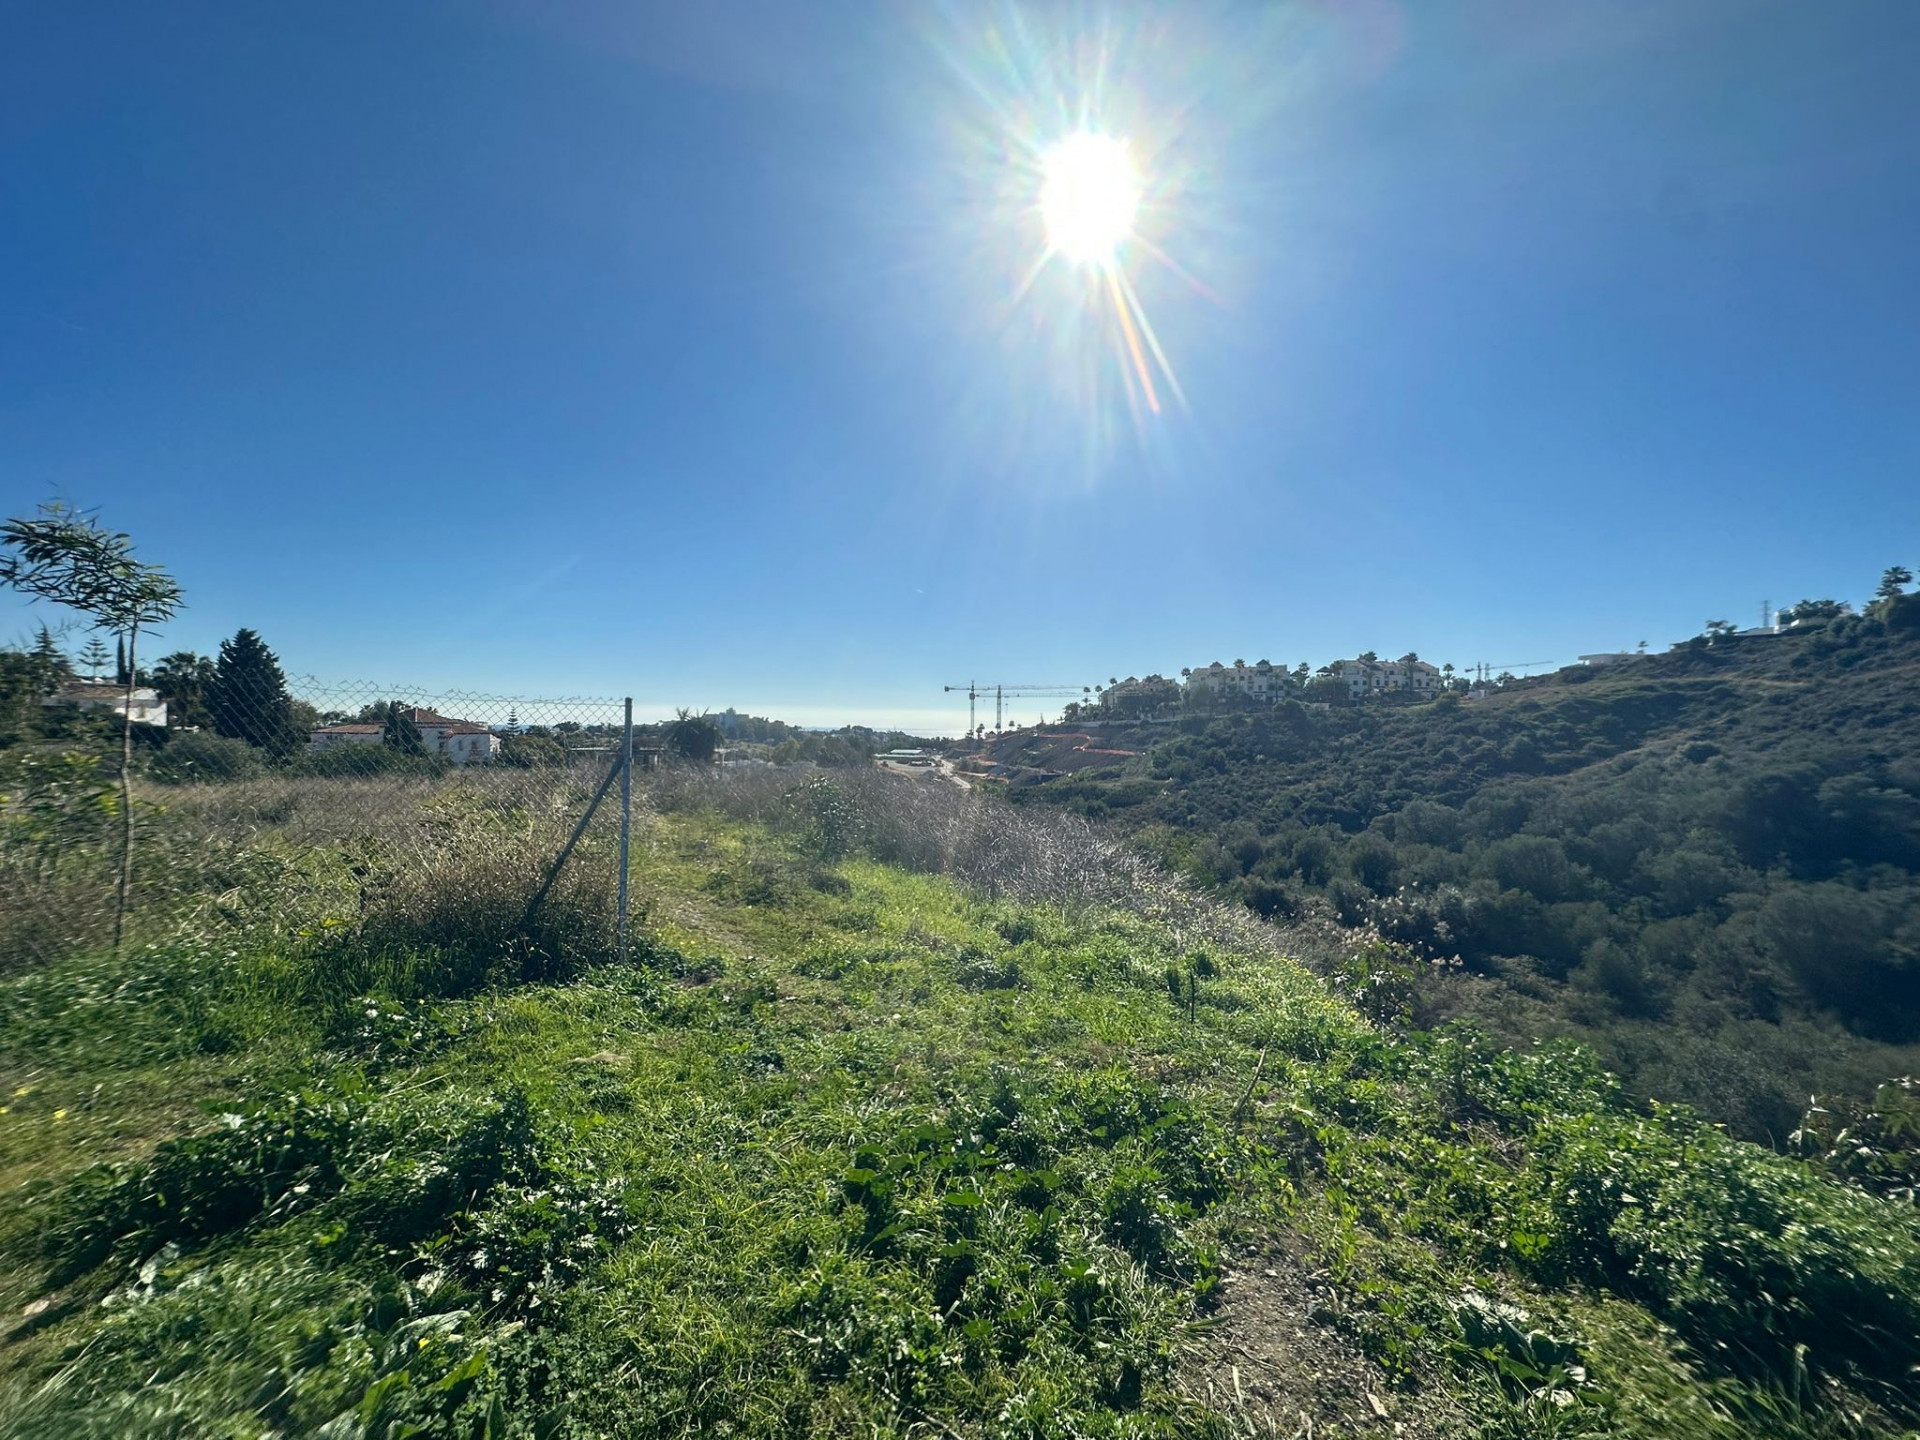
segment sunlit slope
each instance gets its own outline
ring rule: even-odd
[[[1920,1065],[1920,643],[1876,620],[1852,619],[1813,634],[1741,640],[1547,677],[1480,697],[1322,709],[1297,704],[1099,732],[1100,757],[1049,741],[1006,750],[1015,797],[1083,812],[1131,834],[1214,893],[1280,917],[1326,910],[1466,972],[1422,995],[1427,1018],[1467,1013],[1515,1040],[1566,1032],[1594,1041],[1640,1093],[1693,1103],[1750,1136],[1783,1139],[1798,1123],[1810,1092],[1861,1094]],[[1019,767],[1026,758],[1075,773],[1047,780]]]
[[[995,841],[1020,863],[989,873],[963,840],[930,847],[999,893],[877,862],[903,843],[887,785],[858,777],[783,794],[696,790],[646,826],[635,877],[648,914],[642,959],[546,979],[396,953],[397,921],[379,930],[379,955],[286,926],[15,976],[0,991],[8,1336],[0,1410],[8,1433],[39,1435],[735,1435],[1305,1433],[1502,1434],[1895,1434],[1920,1352],[1920,1247],[1913,1211],[1845,1190],[1675,1114],[1628,1114],[1593,1067],[1571,1051],[1516,1055],[1384,1030],[1286,957],[1275,936],[1142,878],[1123,902],[1020,881],[1101,863],[1098,847],[1068,828]],[[1370,1012],[1392,1013],[1360,956],[1351,989]],[[470,815],[451,833],[476,845],[494,818]]]

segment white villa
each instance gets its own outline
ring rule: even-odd
[[[167,704],[152,687],[136,686],[132,691],[130,708],[126,688],[117,685],[74,683],[62,687],[54,694],[39,702],[46,707],[106,708],[117,714],[129,717],[133,723],[165,728],[168,722]]]
[[[1392,661],[1370,660],[1361,657],[1341,662],[1341,671],[1351,697],[1357,698],[1389,692],[1409,692],[1426,695],[1437,694],[1444,687],[1442,674],[1438,667],[1416,658]]]
[[[495,758],[500,746],[499,738],[484,726],[440,715],[430,709],[414,707],[402,712],[412,720],[429,754],[443,756],[457,765],[484,763]],[[384,731],[383,724],[344,723],[320,727],[310,732],[308,748],[315,750],[342,744],[381,744]]]
[[[1211,688],[1226,692],[1238,693],[1262,700],[1274,700],[1290,688],[1292,681],[1286,666],[1275,666],[1264,660],[1250,666],[1238,660],[1231,666],[1224,666],[1217,660],[1206,666],[1193,668],[1185,674],[1188,687]]]

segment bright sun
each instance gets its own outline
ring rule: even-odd
[[[1040,203],[1051,249],[1076,264],[1111,266],[1122,243],[1130,236],[1140,197],[1139,179],[1125,140],[1080,130],[1056,143],[1042,158],[1043,180]]]

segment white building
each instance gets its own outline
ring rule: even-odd
[[[123,686],[72,682],[40,701],[43,707],[105,708],[119,715],[130,716],[132,723],[165,728],[168,722],[167,704],[152,687],[135,686],[131,693],[131,708],[127,690]]]
[[[1207,666],[1194,668],[1187,672],[1186,682],[1189,688],[1211,689],[1223,694],[1234,693],[1265,701],[1276,700],[1292,686],[1291,673],[1283,666],[1277,667],[1264,660],[1250,666],[1238,660],[1231,666],[1225,666],[1216,660]]]
[[[412,720],[428,753],[444,757],[457,765],[484,763],[496,758],[501,740],[484,726],[440,715],[428,709],[414,706],[401,712]],[[385,730],[382,724],[346,723],[321,727],[310,732],[308,748],[317,750],[340,744],[381,744]]]
[[[1143,678],[1132,676],[1109,685],[1098,698],[1098,704],[1105,710],[1156,709],[1167,705],[1177,706],[1180,692],[1178,683],[1158,674],[1153,674]]]
[[[1390,661],[1358,657],[1341,662],[1341,673],[1346,682],[1350,697],[1357,698],[1386,693],[1407,692],[1419,695],[1437,694],[1445,687],[1440,669],[1418,658]]]

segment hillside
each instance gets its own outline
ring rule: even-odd
[[[1913,1212],[1670,1111],[1637,1114],[1576,1050],[1511,1051],[1399,1029],[1390,994],[1362,983],[1345,1000],[1292,958],[1325,942],[1205,901],[1065,818],[1024,816],[941,784],[873,776],[701,778],[658,778],[633,873],[649,917],[633,964],[611,964],[607,838],[595,834],[531,936],[514,938],[549,832],[535,814],[474,787],[392,787],[376,834],[323,838],[318,781],[290,782],[237,850],[211,824],[221,792],[175,807],[176,883],[224,898],[114,959],[86,951],[0,980],[5,1340],[0,1345],[0,1433],[24,1436],[1166,1435],[1895,1436],[1913,1422],[1920,1313],[1920,1222]]]
[[[1864,1093],[1920,1061],[1920,631],[1852,617],[1810,633],[1688,647],[1603,670],[1572,669],[1471,699],[1451,694],[1427,705],[1280,706],[1169,725],[1099,728],[1091,745],[1026,735],[1003,741],[993,756],[1017,799],[1071,809],[1121,827],[1196,881],[1270,916],[1327,910],[1411,946],[1434,965],[1421,1002],[1428,1020],[1467,1013],[1512,1040],[1559,1032],[1593,1040],[1634,1091],[1692,1103],[1755,1137],[1785,1138],[1813,1091]]]

